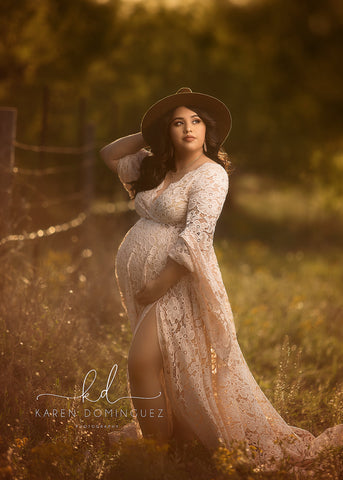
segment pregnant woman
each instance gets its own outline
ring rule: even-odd
[[[297,468],[308,466],[323,446],[343,444],[343,424],[329,429],[316,438],[310,432],[288,425],[275,410],[251,374],[238,344],[230,305],[213,246],[214,231],[228,193],[230,163],[222,147],[231,127],[231,115],[226,106],[214,97],[184,89],[157,102],[145,113],[141,125],[141,132],[118,139],[103,148],[100,153],[107,165],[117,173],[134,204],[140,218],[124,237],[116,254],[115,271],[121,297],[133,334],[128,359],[128,390],[137,418],[113,435],[126,436],[133,427],[137,437],[151,437],[163,443],[173,438],[182,443],[196,439],[211,451],[221,445],[228,446],[233,442],[245,442],[253,462],[266,470],[273,469],[277,461],[286,459]]]

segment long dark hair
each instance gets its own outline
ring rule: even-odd
[[[162,181],[169,170],[175,171],[175,165],[172,142],[169,133],[170,124],[172,120],[174,109],[165,114],[158,122],[158,128],[155,124],[154,128],[157,133],[154,137],[154,141],[150,144],[150,153],[142,160],[140,168],[140,175],[138,179],[128,183],[133,187],[129,193],[130,198],[134,199],[138,192],[152,189],[158,186]],[[217,136],[216,123],[210,115],[204,110],[195,106],[188,106],[186,107],[195,112],[204,122],[206,126],[206,130],[205,139],[207,148],[206,155],[213,160],[222,165],[229,176],[233,172],[232,165],[227,154],[221,146]]]

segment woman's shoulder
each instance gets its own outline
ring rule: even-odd
[[[209,160],[200,165],[197,170],[197,174],[194,179],[193,186],[196,188],[209,188],[214,189],[219,188],[223,188],[227,190],[229,186],[229,179],[228,174],[223,166],[214,160],[208,159]]]
[[[206,156],[205,159],[204,163],[209,163],[217,165],[219,165],[219,163],[210,158]]]
[[[224,166],[217,162],[209,158],[207,158],[206,162],[205,162],[198,167],[201,172],[202,176],[216,177],[220,176],[218,177],[228,178],[228,174],[225,169]]]

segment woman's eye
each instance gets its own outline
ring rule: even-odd
[[[177,121],[175,121],[172,125],[177,127],[183,124],[183,121],[179,120]],[[198,119],[194,119],[193,118],[192,123],[198,124],[201,123],[201,119],[199,118]]]

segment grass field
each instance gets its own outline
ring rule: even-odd
[[[220,449],[212,458],[198,445],[190,446],[182,452],[171,452],[146,440],[137,445],[128,442],[115,450],[107,445],[105,424],[111,426],[112,419],[94,416],[94,409],[107,408],[103,398],[90,407],[81,401],[38,395],[45,393],[74,397],[80,395],[83,377],[91,369],[98,371],[92,394],[95,399],[105,384],[112,365],[119,365],[115,383],[115,398],[126,395],[126,359],[131,337],[129,325],[122,308],[114,277],[114,255],[121,239],[137,217],[131,212],[117,217],[93,217],[91,224],[91,233],[87,241],[76,232],[40,241],[38,259],[32,264],[32,245],[10,246],[2,254],[0,320],[1,324],[0,417],[0,478],[35,479],[216,479],[295,478],[285,470],[271,476],[255,472],[245,464],[243,452]],[[254,375],[265,393],[288,423],[307,429],[317,436],[326,428],[343,422],[343,296],[342,202],[327,189],[305,189],[250,175],[231,179],[232,188],[217,227],[215,249],[235,318],[240,345]],[[339,479],[343,461],[343,453],[342,449],[325,454],[315,479]],[[82,429],[77,427],[84,408],[89,408],[93,427]],[[76,411],[76,416],[61,415],[62,409]],[[55,408],[58,416],[46,415]],[[116,423],[122,425],[128,420],[121,418]],[[129,406],[125,399],[119,407]]]

